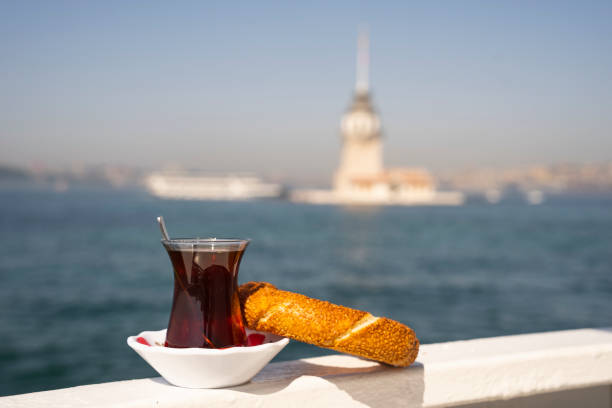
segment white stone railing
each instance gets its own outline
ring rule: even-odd
[[[431,407],[465,405],[476,406],[555,406],[612,407],[612,329],[583,329],[577,330],[531,334],[423,345],[416,363],[407,369],[394,368],[344,355],[336,355],[270,364],[248,384],[225,389],[197,390],[173,387],[160,378],[115,382],[4,397],[0,398],[0,407],[225,407],[272,407],[359,406],[382,407]]]

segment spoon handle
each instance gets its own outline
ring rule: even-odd
[[[159,224],[163,240],[170,240],[164,221],[163,216],[159,216],[158,215],[157,220]]]

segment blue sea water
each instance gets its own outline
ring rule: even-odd
[[[423,343],[551,330],[612,326],[612,200],[608,198],[555,198],[538,207],[517,203],[495,205],[471,204],[460,207],[414,207],[354,208],[298,205],[282,201],[240,202],[190,202],[157,200],[143,193],[102,190],[82,190],[60,193],[39,189],[0,189],[0,395],[6,395],[116,380],[155,376],[155,372],[126,345],[125,338],[140,331],[160,329],[167,325],[172,291],[172,274],[169,260],[160,243],[155,216],[164,215],[172,236],[251,237],[240,271],[240,281],[265,280],[283,288],[392,318],[412,326]],[[293,341],[276,360],[296,359],[329,352]]]

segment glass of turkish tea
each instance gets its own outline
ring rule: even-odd
[[[207,348],[222,348],[234,346],[245,346],[246,336],[243,324],[238,294],[238,275],[240,262],[249,241],[240,239],[181,239],[161,240],[168,253],[174,270],[174,292],[165,345],[169,347],[182,348],[192,347]]]

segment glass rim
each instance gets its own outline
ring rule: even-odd
[[[197,238],[174,238],[167,240],[161,238],[161,242],[167,249],[188,250],[217,251],[238,250],[242,250],[250,243],[251,239],[237,238],[217,238],[213,237],[203,238],[195,237]]]

